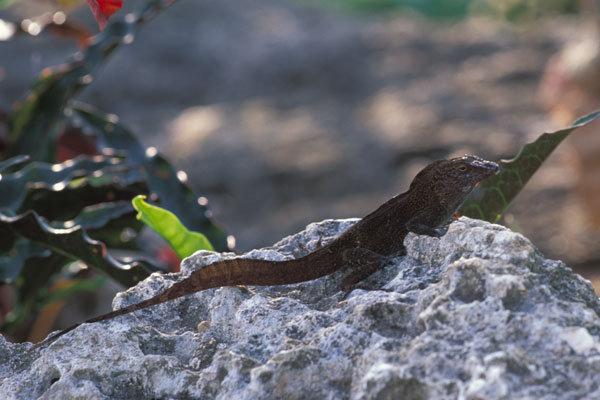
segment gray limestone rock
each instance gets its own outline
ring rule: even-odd
[[[226,287],[202,292],[101,323],[83,325],[39,351],[27,352],[32,344],[11,344],[0,337],[0,399],[123,399],[138,398],[185,399],[430,399],[561,399],[600,398],[600,303],[589,283],[560,262],[546,259],[527,239],[500,226],[461,217],[441,239],[410,234],[405,240],[407,256],[393,258],[365,283],[377,289],[356,289],[344,300],[338,286],[342,273],[299,284],[269,287]],[[244,256],[280,260],[300,256],[333,238],[357,220],[331,220],[309,225],[305,231],[284,239],[271,248],[250,252]],[[155,275],[115,298],[114,309],[131,304],[156,294],[195,269],[228,255],[200,252],[182,262],[182,275]]]

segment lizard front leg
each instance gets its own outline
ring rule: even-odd
[[[407,221],[405,225],[408,231],[421,235],[425,235],[433,237],[440,237],[444,235],[447,231],[450,223],[444,225],[440,227],[437,226],[438,224],[432,220],[432,213],[422,211],[417,213]]]

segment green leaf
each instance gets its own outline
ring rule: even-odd
[[[213,250],[212,246],[205,236],[199,233],[189,231],[179,220],[174,214],[167,210],[149,204],[144,201],[145,196],[141,195],[135,197],[132,201],[133,206],[138,212],[137,217],[166,240],[176,253],[182,259],[191,255],[196,251],[201,250]]]
[[[209,218],[210,212],[206,205],[199,203],[200,196],[193,191],[190,187],[180,180],[175,170],[170,163],[154,151],[144,148],[130,131],[118,122],[115,116],[102,114],[88,105],[72,102],[71,107],[71,123],[85,131],[92,132],[96,137],[97,145],[106,152],[122,150],[126,151],[127,156],[124,162],[138,166],[149,187],[151,193],[158,196],[161,206],[169,210],[181,218],[181,222],[191,230],[203,233],[218,251],[230,250],[227,243],[227,236],[222,228]]]
[[[127,250],[138,251],[139,247],[135,240],[135,234],[141,230],[143,224],[135,218],[136,213],[129,199],[125,201],[109,202],[97,204],[86,207],[74,218],[68,221],[55,221],[50,224],[54,229],[69,229],[75,226],[81,226],[91,238],[101,241],[110,248]],[[152,270],[159,270],[159,267],[153,267]]]
[[[551,133],[545,133],[538,137],[534,142],[526,144],[512,160],[503,160],[499,162],[500,169],[498,174],[487,179],[474,189],[459,210],[459,214],[492,222],[497,222],[506,211],[519,192],[557,146],[576,129],[586,125],[600,116],[600,111],[596,111],[577,120],[568,128]]]
[[[0,213],[0,230],[9,230],[25,238],[38,243],[56,252],[72,259],[78,259],[108,276],[126,287],[131,287],[147,277],[150,273],[149,266],[141,262],[121,263],[109,255],[105,245],[101,242],[92,239],[78,226],[68,229],[54,229],[45,222],[33,211],[29,211],[24,214],[12,217]]]
[[[16,156],[1,162],[0,163],[0,172],[12,167],[29,161],[30,157],[26,155],[19,155],[21,156]]]
[[[46,257],[50,255],[50,251],[39,245],[27,240],[19,240],[7,256],[0,257],[0,282],[5,283],[9,283],[14,281],[18,277],[21,272],[26,260],[32,257]]]
[[[135,211],[129,201],[121,201],[123,202],[105,203],[85,208],[74,220],[63,222],[55,222],[48,225],[58,231],[63,230],[70,229],[76,226],[89,230],[99,229],[103,232],[106,231],[109,223],[114,220],[122,220],[127,214],[131,214],[132,218]],[[11,249],[3,252],[7,255],[0,257],[0,282],[6,282],[15,280],[19,275],[28,259],[34,257],[49,257],[50,251],[41,245],[23,238],[19,238]],[[112,236],[120,237],[119,233],[125,228],[119,227],[119,229],[111,229]],[[21,236],[7,230],[5,237],[5,241],[9,235]],[[158,270],[157,266],[152,268],[152,270]],[[120,243],[116,244],[121,244],[121,248],[125,247]]]
[[[69,229],[75,226],[78,226],[86,230],[97,229],[104,227],[109,222],[114,219],[120,218],[129,213],[133,213],[134,210],[130,202],[124,201],[117,202],[110,202],[93,205],[85,208],[73,219],[65,222],[59,221],[51,224],[54,229]]]
[[[70,219],[86,206],[107,201],[128,200],[141,191],[145,192],[145,186],[141,183],[142,177],[139,170],[130,165],[123,165],[123,159],[115,157],[96,156],[92,157],[81,156],[60,164],[54,164],[35,162],[28,164],[20,170],[13,173],[5,173],[0,176],[0,210],[6,213],[10,212],[14,214],[32,209],[49,219]]]

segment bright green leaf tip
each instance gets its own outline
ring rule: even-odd
[[[147,225],[165,239],[175,252],[182,259],[191,255],[198,250],[209,250],[213,251],[213,247],[206,237],[201,233],[190,231],[186,228],[174,214],[169,211],[150,204],[144,201],[147,196],[139,195],[132,199],[132,204],[138,213],[136,217]]]

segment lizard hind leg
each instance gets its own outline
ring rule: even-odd
[[[356,285],[361,281],[367,278],[385,264],[387,257],[368,249],[362,248],[345,249],[342,254],[344,261],[351,270],[351,273],[342,280],[341,287],[344,293],[343,298],[345,298],[355,289],[363,287]]]

